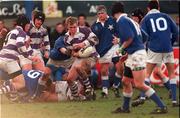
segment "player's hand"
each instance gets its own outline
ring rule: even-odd
[[[29,39],[26,39],[25,44],[26,48],[29,48],[31,41],[30,37]]]
[[[44,52],[44,56],[47,60],[49,57],[49,52],[47,51]]]
[[[115,45],[120,43],[120,39],[115,36],[112,37],[114,37],[112,43]]]
[[[70,49],[66,49],[65,52],[66,55],[70,56],[72,54],[72,50]]]
[[[128,58],[128,53],[125,54],[120,57],[120,61],[123,62]]]
[[[72,55],[74,57],[79,57],[79,56],[78,52],[74,52],[73,50]]]
[[[84,48],[85,45],[83,41],[82,43],[74,44],[73,43],[73,48],[74,50],[78,50],[82,48]]]
[[[123,47],[120,47],[116,53],[118,55],[125,55],[126,53],[126,52]]]

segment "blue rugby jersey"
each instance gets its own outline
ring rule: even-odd
[[[38,87],[37,89],[38,84],[38,80],[42,77],[43,77],[43,72],[36,70],[23,70],[22,73],[24,77],[25,81],[25,86],[27,89],[30,96],[32,96],[38,92]]]
[[[65,60],[71,58],[71,56],[66,55],[60,52],[61,47],[62,48],[66,48],[66,46],[64,42],[64,37],[59,37],[55,42],[54,48],[50,51],[50,58],[54,60]]]
[[[98,53],[99,53],[100,57],[104,56],[113,45],[112,41],[113,41],[114,38],[113,35],[115,36],[117,35],[116,30],[116,21],[111,17],[107,17],[109,18],[105,21],[104,26],[97,20],[91,27],[92,32],[98,37],[99,41],[99,43],[95,46]]]
[[[151,9],[144,18],[141,23],[141,27],[149,36],[148,45],[147,45],[149,49],[155,52],[160,53],[167,53],[173,51],[172,45],[175,40],[177,39],[178,35],[178,31],[177,27],[175,23],[171,18],[171,17],[164,13],[162,13],[159,11],[155,9]]]
[[[144,49],[144,46],[142,36],[142,31],[140,29],[139,24],[132,20],[131,18],[127,17],[127,14],[121,14],[119,18],[117,20],[117,25],[118,35],[120,38],[120,43],[122,44],[130,38],[133,40],[131,44],[126,48],[125,47],[125,51],[129,54],[131,54],[135,52],[136,51]]]

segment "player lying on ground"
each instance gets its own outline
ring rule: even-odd
[[[30,65],[26,65],[23,69],[22,74],[12,79],[5,82],[4,83],[1,87],[0,90],[0,94],[6,94],[11,93],[9,94],[13,96],[8,96],[10,97],[12,101],[17,101],[17,100],[21,102],[30,102],[35,100],[42,101],[56,101],[69,100],[73,100],[73,98],[69,87],[66,81],[59,81],[61,82],[56,83],[52,83],[49,78],[50,73],[52,72],[49,67],[44,67],[40,60],[40,63],[36,64],[42,69],[40,70],[42,71],[29,69]],[[83,85],[81,84],[82,82],[84,80],[80,80],[81,82],[75,82],[76,85],[77,83],[78,89],[78,95],[81,101],[82,100],[86,100],[86,98],[87,97],[83,96]],[[28,94],[25,97],[20,94],[19,94],[22,89],[26,89]],[[65,73],[63,77],[64,79],[67,77],[68,73]]]
[[[43,102],[55,102],[66,101],[73,100],[73,97],[70,89],[68,85],[67,81],[59,81],[58,83],[56,82],[49,82],[49,84],[46,90],[44,91],[43,92],[40,97],[40,101]],[[77,84],[78,88],[78,94],[82,101],[86,100],[86,98],[84,94],[84,87],[81,83],[83,82],[78,81],[74,82]],[[65,79],[67,77],[67,73],[63,75],[63,79]]]
[[[50,76],[51,71],[48,67],[44,67],[44,69],[41,68],[43,71],[28,69],[25,66],[26,70],[22,70],[22,74],[14,78],[4,82],[0,89],[0,94],[6,94],[10,93],[10,98],[12,98],[12,101],[16,101],[18,97],[18,92],[16,91],[19,91],[23,89],[26,89],[28,94],[27,93],[27,97],[26,95],[27,100],[33,99],[40,96],[40,95],[44,89],[46,85],[46,82],[49,78],[49,74]]]

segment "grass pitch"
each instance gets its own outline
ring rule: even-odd
[[[160,95],[165,103],[168,107],[168,112],[167,114],[159,115],[150,115],[149,113],[155,108],[155,104],[152,101],[148,100],[145,103],[145,104],[135,108],[131,108],[131,113],[129,114],[112,114],[111,111],[115,109],[121,105],[122,103],[122,97],[120,98],[115,98],[112,91],[110,89],[110,94],[108,99],[101,99],[100,96],[100,90],[97,91],[97,99],[96,101],[88,102],[71,102],[45,103],[21,104],[9,103],[6,98],[2,97],[1,110],[1,116],[0,118],[179,118],[179,108],[173,108],[171,105],[171,101],[172,100],[168,99],[168,94],[167,90],[163,87],[156,87],[155,90],[157,91],[158,95]],[[139,92],[135,89],[133,97],[135,97]],[[179,96],[179,87],[177,90],[177,96]]]

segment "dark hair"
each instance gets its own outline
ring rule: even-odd
[[[18,15],[17,19],[16,20],[16,25],[20,26],[24,29],[26,24],[29,24],[30,22],[30,21],[23,13],[22,15]]]
[[[115,2],[112,6],[112,16],[116,15],[114,14],[121,12],[119,13],[124,13],[124,4],[121,2]]]
[[[55,26],[61,25],[65,25],[61,22],[59,22],[55,24],[57,25]]]
[[[144,12],[139,8],[137,8],[133,10],[131,14],[133,16],[139,17],[138,18],[140,22],[144,16]]]
[[[151,0],[153,1],[149,1],[148,6],[148,7],[150,10],[153,9],[158,9],[159,8],[159,4],[158,0]]]
[[[84,17],[86,20],[86,15],[82,13],[78,15],[78,19],[80,17]]]
[[[35,23],[35,19],[40,19],[42,22],[43,23],[45,19],[45,14],[43,12],[39,11],[37,11],[34,16],[34,21]]]

